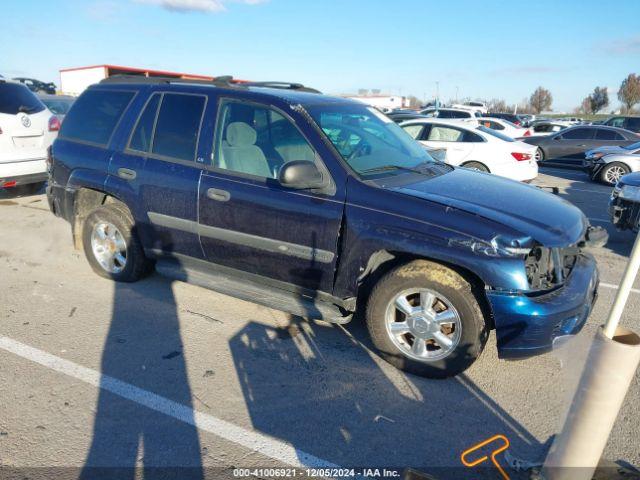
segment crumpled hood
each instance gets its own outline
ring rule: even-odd
[[[620,180],[618,184],[619,186],[626,185],[637,187],[640,187],[640,172],[633,172],[635,173],[630,173],[623,176]]]
[[[448,173],[397,187],[383,187],[394,191],[435,202],[478,215],[513,229],[549,247],[563,247],[577,243],[584,237],[588,224],[586,217],[577,207],[553,194],[544,191],[538,188],[493,175],[473,171],[462,168],[457,168]]]

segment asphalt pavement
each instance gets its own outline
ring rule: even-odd
[[[595,330],[606,319],[635,236],[627,232],[615,232],[608,220],[606,208],[610,188],[589,181],[584,172],[545,168],[536,183],[547,187],[558,187],[558,194],[581,208],[594,224],[610,230],[610,241],[605,247],[591,250],[598,260],[602,281],[598,302],[582,334],[562,350],[522,361],[499,361],[493,332],[482,357],[459,378],[433,381],[401,373],[372,353],[364,327],[359,321],[343,327],[306,320],[179,282],[173,282],[155,274],[135,284],[117,284],[94,275],[81,252],[73,250],[69,224],[50,213],[44,195],[14,197],[0,193],[0,479],[11,473],[31,478],[98,478],[119,472],[116,478],[126,478],[133,466],[136,478],[220,478],[234,476],[234,469],[298,466],[299,467],[406,467],[407,465],[443,478],[498,478],[496,470],[476,471],[461,465],[460,452],[498,433],[508,437],[510,455],[529,461],[542,459],[552,437],[558,430],[580,366],[579,360]],[[633,382],[603,456],[608,460],[640,466],[640,372]],[[621,322],[639,333],[640,281],[637,281]],[[273,477],[266,471],[235,470],[235,475],[255,473],[265,478]],[[157,469],[153,467],[181,467],[179,470]]]

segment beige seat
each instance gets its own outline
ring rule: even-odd
[[[273,178],[269,165],[263,152],[255,143],[257,138],[257,133],[251,126],[243,122],[233,122],[228,125],[226,129],[226,142],[223,142],[222,149],[222,155],[219,161],[219,167],[230,170],[263,177]]]

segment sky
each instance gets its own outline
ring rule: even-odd
[[[640,0],[554,0],[537,0],[526,2],[494,0],[127,0],[6,0],[0,20],[0,73],[6,77],[25,76],[59,84],[59,69],[100,64],[110,64],[211,75],[227,75],[250,80],[276,80],[300,82],[331,94],[354,93],[360,88],[379,89],[387,93],[433,98],[438,83],[441,100],[464,97],[484,99],[501,98],[512,104],[521,101],[540,85],[552,91],[553,110],[570,112],[597,86],[608,87],[612,107],[618,107],[616,93],[622,80],[630,73],[640,73]]]

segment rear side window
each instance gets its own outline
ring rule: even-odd
[[[8,83],[0,83],[0,113],[5,114],[14,115],[20,112],[27,114],[34,114],[42,111],[46,108],[39,99],[25,86],[21,84]]]
[[[626,140],[621,135],[616,132],[612,130],[604,129],[598,129],[596,132],[595,139],[598,140]]]
[[[65,118],[60,133],[61,137],[102,145],[107,144],[119,120],[135,94],[128,91],[88,90],[80,96],[74,104]]]
[[[585,128],[578,128],[567,131],[561,137],[566,140],[587,140],[593,138],[593,130]]]
[[[154,123],[160,98],[160,94],[154,94],[147,103],[139,118],[137,123],[129,145],[130,149],[143,152],[147,152],[150,150]]]
[[[158,115],[153,143],[152,152],[154,154],[186,161],[193,161],[195,157],[200,126],[205,105],[206,97],[198,95],[176,94],[164,94]]]
[[[626,129],[636,132],[640,131],[640,117],[634,117],[632,118],[628,118],[627,121]]]
[[[455,128],[437,125],[433,125],[431,129],[428,137],[428,141],[456,142],[462,141],[463,135],[464,137],[464,132]]]

